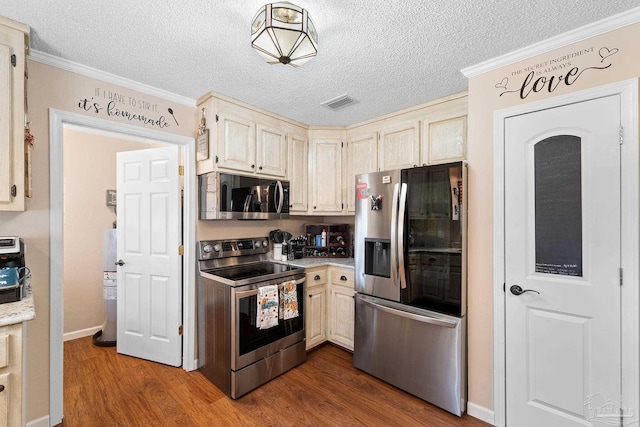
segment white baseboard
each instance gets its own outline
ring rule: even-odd
[[[467,404],[467,413],[471,416],[475,418],[479,419],[492,425],[494,425],[494,412],[491,410],[469,401]]]
[[[103,326],[98,326],[81,330],[65,333],[63,335],[63,342],[94,335],[97,332],[101,330]]]
[[[47,415],[45,416],[35,420],[30,421],[26,423],[26,427],[49,427],[49,416]]]

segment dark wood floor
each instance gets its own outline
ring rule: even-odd
[[[456,417],[353,368],[350,353],[332,345],[324,345],[310,352],[305,363],[235,401],[225,396],[199,372],[191,372],[117,354],[115,348],[93,347],[91,337],[71,341],[64,343],[64,427],[111,426],[375,426],[463,426],[468,427],[489,425],[469,416]]]

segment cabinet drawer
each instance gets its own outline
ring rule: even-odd
[[[322,268],[324,269],[319,269],[306,272],[306,287],[309,288],[326,284],[327,280],[327,268]]]
[[[353,270],[349,269],[331,269],[331,283],[335,285],[339,285],[347,287],[353,288],[354,284],[354,274]]]

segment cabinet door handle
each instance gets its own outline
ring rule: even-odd
[[[260,165],[259,170],[262,170],[264,168],[261,166]]]
[[[314,280],[320,280],[320,276],[319,275],[315,275]]]
[[[255,164],[252,164],[251,167],[253,170],[255,168]]]
[[[5,390],[5,386],[4,385],[0,385],[0,392],[1,392]]]
[[[346,275],[345,277],[343,274],[340,278],[341,281],[347,281]]]

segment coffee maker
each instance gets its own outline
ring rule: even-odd
[[[0,269],[9,268],[19,268],[19,286],[5,289],[0,288],[0,304],[11,302],[20,301],[25,294],[24,288],[25,284],[24,280],[28,270],[24,268],[25,266],[25,256],[24,243],[21,237],[0,237]]]

